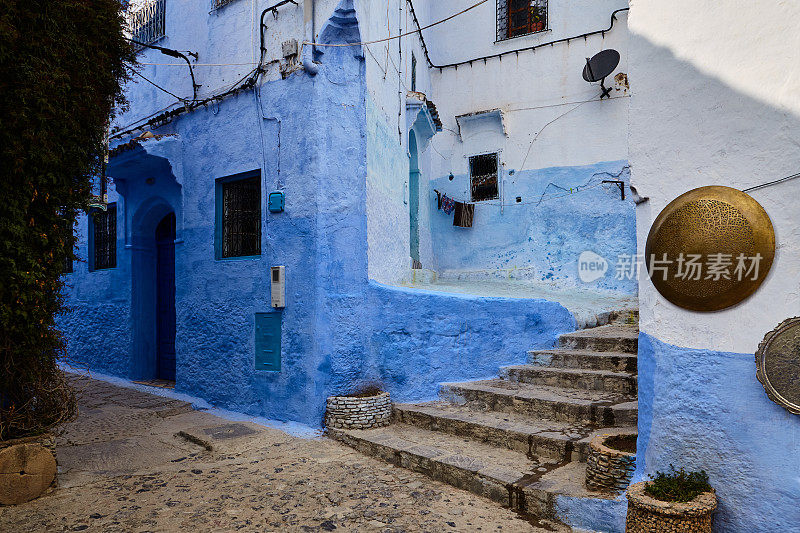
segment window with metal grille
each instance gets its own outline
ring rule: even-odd
[[[417,65],[417,60],[415,55],[412,51],[411,58],[411,91],[416,91]]]
[[[92,247],[92,270],[107,269],[116,267],[116,220],[117,222],[116,204],[108,204],[106,211],[98,210],[92,213],[90,225],[90,235]]]
[[[150,44],[160,39],[165,36],[165,6],[166,0],[142,0],[138,2],[131,2],[130,6],[126,14],[128,29],[132,40],[145,44]],[[141,45],[134,45],[137,51],[143,48]]]
[[[66,255],[64,259],[62,270],[63,274],[74,273],[73,259],[72,256],[74,250],[75,242],[72,225],[66,222],[64,224],[66,233],[65,240]]]
[[[548,29],[548,0],[497,0],[497,41],[544,31]]]
[[[212,4],[212,10],[215,10],[220,8],[228,4],[233,2],[235,0],[211,0]]]
[[[472,156],[469,158],[470,176],[471,200],[475,201],[490,200],[499,198],[498,179],[498,153],[485,154]]]
[[[217,181],[217,221],[218,234],[217,258],[256,256],[261,254],[261,198],[260,175],[245,177],[224,178]]]

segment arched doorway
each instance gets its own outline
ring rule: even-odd
[[[409,204],[410,226],[410,254],[412,261],[412,268],[421,268],[419,248],[419,179],[420,175],[418,157],[418,150],[416,136],[413,130],[409,132]]]
[[[175,251],[176,219],[174,213],[169,213],[158,224],[155,231],[156,255],[156,364],[157,378],[175,382],[176,370],[175,341],[176,327],[175,294]]]

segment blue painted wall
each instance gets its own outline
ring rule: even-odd
[[[613,274],[618,255],[636,254],[635,206],[629,194],[623,202],[617,185],[601,185],[602,180],[622,180],[629,185],[630,172],[626,161],[612,161],[583,166],[555,167],[504,174],[502,212],[499,199],[476,203],[473,228],[452,227],[453,216],[434,209],[431,214],[431,233],[437,268],[443,270],[519,270],[519,277],[548,282],[556,282],[562,286],[585,286],[578,278],[577,264],[580,253],[589,250],[602,256],[609,262],[609,270],[604,277],[592,283],[592,287],[632,294],[637,292],[637,280],[617,280]],[[468,175],[456,175],[452,181],[447,175],[431,181],[428,200],[433,206],[435,201],[434,188],[459,201],[470,201]],[[582,190],[570,195],[570,188]]]
[[[155,131],[169,136],[146,140],[112,158],[108,171],[114,182],[109,199],[118,202],[117,269],[89,273],[81,263],[68,278],[67,298],[73,309],[60,323],[68,338],[70,359],[94,370],[135,379],[154,377],[154,227],[171,210],[177,216],[176,261],[176,390],[201,397],[217,406],[270,418],[321,425],[326,396],[349,391],[378,380],[399,399],[420,399],[434,397],[439,381],[491,376],[501,364],[523,361],[527,349],[554,345],[557,335],[574,328],[574,318],[560,305],[542,301],[474,298],[396,289],[369,283],[367,261],[367,128],[365,68],[360,47],[321,48],[318,75],[300,72],[231,97],[207,109],[198,109]],[[262,173],[262,254],[258,258],[214,259],[215,180],[256,169]],[[254,333],[256,312],[282,313],[282,368],[280,372],[254,371]],[[345,0],[320,33],[321,42],[352,42],[360,39],[352,1]],[[286,308],[278,312],[269,308],[269,266],[286,266]],[[265,208],[268,192],[278,189],[286,193],[286,212],[272,214]],[[89,254],[84,234],[79,237],[81,257]],[[83,234],[88,221],[79,223]]]
[[[639,433],[635,481],[669,468],[669,464],[693,470],[705,469],[717,493],[719,505],[714,530],[736,532],[800,531],[800,418],[770,401],[755,376],[755,364],[753,355],[684,348],[665,343],[645,333],[640,333],[638,362],[639,378]]]

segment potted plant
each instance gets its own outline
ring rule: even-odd
[[[713,514],[717,506],[716,494],[709,483],[709,479],[705,471],[687,472],[682,468],[677,471],[671,464],[669,473],[657,472],[655,477],[650,480],[633,484],[627,489],[628,505],[626,528],[626,533],[651,533],[685,531],[696,533],[711,533]]]
[[[544,8],[535,4],[534,6],[531,6],[531,24],[530,29],[531,33],[542,31],[546,28],[546,12]]]

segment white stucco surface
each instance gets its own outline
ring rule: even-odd
[[[750,2],[743,1],[633,0],[630,15],[630,157],[633,185],[651,200],[637,208],[639,251],[643,251],[652,222],[667,203],[688,190],[705,185],[724,185],[742,189],[797,173],[800,169],[800,67],[798,63],[800,4],[792,1]],[[641,330],[674,345],[743,353],[754,352],[763,336],[785,318],[800,315],[800,232],[797,222],[800,218],[800,179],[752,192],[752,196],[765,208],[775,228],[777,247],[775,261],[767,280],[753,296],[735,307],[712,313],[690,312],[672,305],[659,295],[646,275],[640,277]]]

